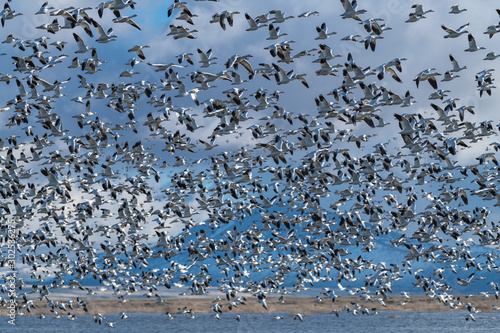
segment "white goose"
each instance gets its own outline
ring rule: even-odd
[[[147,45],[143,45],[145,46],[139,45],[135,45],[135,46],[129,49],[128,48],[128,52],[132,52],[136,53],[139,58],[143,60],[145,60],[145,56],[143,52],[144,47],[145,48],[149,48],[151,46]]]
[[[75,33],[73,33],[73,36],[78,45],[79,49],[74,52],[77,53],[85,53],[91,50],[87,45],[85,45],[84,41]]]
[[[417,16],[422,17],[426,14],[433,12],[435,11],[433,10],[429,10],[425,11],[423,10],[423,6],[420,4],[415,4],[410,7],[415,9],[415,10],[413,14]]]
[[[287,16],[280,10],[272,10],[268,13],[276,15],[275,16],[274,21],[274,23],[282,23],[289,19],[294,18],[294,16]]]
[[[499,27],[500,29],[500,25],[490,25],[484,33],[485,34],[489,35],[490,40],[496,33],[500,32]]]
[[[474,38],[470,32],[468,35],[468,39],[469,47],[463,51],[470,52],[475,52],[479,50],[485,49],[485,47],[478,47]]]
[[[298,17],[303,18],[313,16],[318,16],[319,14],[319,12],[317,11],[309,11],[302,13],[298,15]]]
[[[468,30],[466,30],[469,25],[469,23],[468,23],[461,26],[457,29],[456,30],[449,28],[444,25],[441,25],[441,28],[447,32],[448,34],[443,37],[445,38],[456,38],[460,36],[465,33],[468,33]]]
[[[483,60],[490,60],[490,61],[494,60],[499,57],[500,57],[500,54],[495,54],[495,52],[489,52]]]
[[[452,70],[449,71],[451,72],[458,72],[467,68],[467,66],[462,66],[464,67],[459,66],[459,65],[455,58],[454,58],[450,53],[449,58],[452,63],[452,67],[453,66]]]
[[[202,66],[200,67],[206,68],[204,67],[209,67],[213,64],[215,64],[215,62],[214,60],[218,58],[216,57],[212,57],[212,49],[210,49],[206,52],[204,52],[200,49],[198,47],[197,51],[199,56],[200,56],[200,61],[198,62],[202,63]]]
[[[460,9],[458,4],[457,4],[450,6],[450,10],[449,13],[452,14],[459,14],[465,11],[467,11],[467,9],[463,8],[465,9]]]
[[[272,23],[269,26],[269,37],[265,39],[268,40],[274,40],[286,35],[288,34],[286,33],[281,33],[279,28],[277,26],[276,29]]]
[[[182,2],[179,0],[174,0],[174,2],[168,9],[167,15],[170,17],[175,9],[179,9],[183,11],[184,12],[188,13],[189,16],[191,14],[189,10],[186,5],[187,5],[187,2]]]
[[[440,73],[436,72],[436,68],[431,68],[425,70],[421,72],[415,77],[414,81],[416,81],[417,89],[419,85],[419,82],[426,80],[427,80],[434,89],[437,89],[437,85],[436,76],[441,75]]]
[[[316,30],[318,34],[318,37],[315,38],[315,40],[321,40],[326,39],[331,35],[336,34],[336,32],[332,32],[328,33],[328,29],[325,22],[324,21],[321,25],[316,27]]]
[[[137,16],[135,13],[134,15],[128,16],[117,16],[114,20],[113,18],[113,22],[118,23],[127,23],[139,30],[141,30],[141,29],[137,23],[132,19]],[[116,12],[114,13],[118,13],[118,14],[120,13]]]
[[[248,31],[255,31],[265,26],[267,26],[267,24],[257,23],[256,22],[248,13],[245,13],[245,17],[250,27],[245,30]]]
[[[107,43],[113,41],[115,41],[117,37],[116,35],[113,35],[113,30],[114,29],[110,28],[105,32],[101,25],[94,20],[92,20],[92,23],[96,29],[99,35],[99,37],[95,40],[99,43]]]
[[[46,14],[51,10],[56,9],[53,7],[48,5],[48,2],[44,2],[40,8],[35,14],[35,15]]]
[[[344,13],[340,16],[344,19],[350,18],[354,19],[358,21],[362,21],[361,20],[358,15],[365,13],[367,11],[363,9],[359,10],[357,8],[357,1],[355,0],[351,1],[347,0],[341,0],[341,2],[344,8]]]

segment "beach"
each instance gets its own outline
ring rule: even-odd
[[[252,296],[246,296],[245,304],[240,304],[230,310],[227,305],[229,301],[221,294],[219,303],[223,312],[236,313],[262,313],[277,312],[300,313],[305,315],[317,313],[329,313],[334,310],[343,311],[346,306],[352,309],[354,307],[353,303],[357,303],[361,309],[368,308],[371,312],[374,308],[378,311],[408,311],[431,312],[464,310],[468,308],[463,305],[453,309],[436,299],[423,296],[413,296],[408,299],[400,296],[393,296],[384,301],[386,307],[376,300],[363,300],[355,296],[338,296],[333,303],[331,298],[326,298],[319,302],[313,297],[290,296],[284,298],[284,303],[279,303],[279,297],[267,297],[267,309],[257,302],[257,298]],[[58,300],[65,303],[68,311],[56,309],[61,315],[69,313],[77,315],[92,314],[99,313],[104,314],[125,312],[130,313],[166,313],[177,314],[179,310],[185,308],[195,313],[211,313],[214,298],[218,295],[211,297],[204,297],[188,296],[163,298],[163,302],[159,303],[155,297],[128,298],[126,302],[121,302],[117,299],[107,298],[79,298],[87,304],[88,313],[81,308],[68,309],[66,302],[67,298]],[[468,296],[462,295],[459,300],[464,304],[470,303],[481,312],[493,312],[493,306],[500,306],[500,301],[494,297]],[[47,306],[47,301],[34,301],[35,307],[28,312],[24,310],[25,315],[52,315],[51,308]],[[8,311],[5,307],[0,310],[0,315],[6,316]],[[54,303],[58,299],[52,299]]]

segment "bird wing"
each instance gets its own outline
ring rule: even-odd
[[[86,46],[85,45],[82,39],[75,33],[73,33],[74,38],[78,45],[80,49],[85,49]]]
[[[468,34],[468,38],[469,48],[472,49],[476,49],[477,47],[476,41],[475,40],[471,33]]]
[[[455,34],[458,32],[453,29],[449,28],[444,25],[441,25],[441,28],[447,32],[449,34]]]

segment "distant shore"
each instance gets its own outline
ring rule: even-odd
[[[371,312],[374,307],[377,311],[406,311],[433,312],[463,310],[468,310],[464,305],[454,310],[437,300],[423,296],[413,296],[408,299],[398,296],[393,296],[384,301],[386,307],[375,300],[362,300],[358,297],[352,296],[346,296],[338,297],[333,303],[331,298],[325,298],[322,302],[315,301],[315,297],[288,296],[284,298],[284,303],[278,302],[278,297],[267,297],[267,310],[257,301],[256,297],[248,296],[244,304],[240,304],[230,310],[228,306],[229,301],[221,296],[222,300],[218,302],[222,307],[222,311],[226,313],[269,313],[278,312],[301,313],[305,315],[317,313],[329,313],[335,310],[342,312],[345,306],[353,309],[353,303],[357,303],[360,308],[368,308]],[[88,312],[76,307],[72,310],[67,307],[67,311],[56,309],[59,314],[65,315],[69,313],[77,315],[94,314],[99,313],[103,314],[124,312],[129,313],[164,313],[169,312],[173,315],[177,314],[179,309],[185,308],[195,313],[212,313],[213,297],[186,297],[164,298],[162,303],[158,303],[155,297],[149,298],[128,298],[126,302],[121,303],[118,299],[102,298],[80,298],[87,303]],[[494,297],[470,296],[460,296],[460,301],[464,304],[469,302],[477,309],[482,312],[493,312],[493,306],[500,306],[500,301]],[[35,307],[28,312],[24,310],[25,315],[52,315],[51,308],[47,306],[47,301],[38,301],[34,301]],[[0,315],[4,316],[8,314],[6,307],[0,309]],[[65,303],[66,299],[60,299]],[[54,303],[58,299],[53,299]]]

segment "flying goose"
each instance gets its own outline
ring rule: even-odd
[[[459,14],[465,11],[467,11],[467,9],[463,8],[465,9],[460,9],[458,4],[457,4],[450,6],[450,10],[449,13],[452,14]]]
[[[490,39],[497,33],[500,32],[500,25],[490,25],[484,33],[488,35]]]
[[[336,34],[336,32],[332,32],[328,33],[328,29],[325,22],[324,21],[321,25],[316,27],[316,30],[318,34],[318,37],[315,38],[315,40],[321,40],[326,39],[331,35]]]
[[[453,57],[450,53],[449,58],[452,63],[453,68],[449,71],[452,72],[458,72],[467,68],[467,66],[460,67],[458,63],[454,57]]]
[[[46,14],[50,11],[56,8],[53,7],[48,5],[48,2],[44,2],[40,8],[35,14],[35,15]]]
[[[423,16],[419,16],[414,14],[415,13],[410,13],[407,20],[406,19],[405,23],[411,23],[418,22],[420,19],[425,18],[427,17]]]
[[[176,18],[176,20],[182,20],[187,22],[188,24],[193,25],[194,25],[193,17],[198,17],[198,15],[194,15],[189,13],[189,12],[183,10]]]
[[[120,16],[118,12],[113,12],[116,14],[118,14],[116,18],[113,19],[113,22],[118,23],[127,23],[139,30],[141,30],[141,29],[137,23],[132,19],[137,16],[136,14],[129,16]]]
[[[361,37],[362,36],[355,34],[357,35],[349,35],[342,38],[341,39],[341,40],[346,41],[355,41],[353,42],[359,41],[356,39]]]
[[[429,10],[425,11],[423,10],[423,6],[420,4],[415,4],[410,7],[415,9],[413,10],[415,10],[413,14],[417,16],[422,17],[426,14],[429,13],[434,12],[434,10]]]
[[[414,81],[416,81],[417,89],[419,85],[419,82],[426,80],[427,80],[434,89],[437,89],[437,85],[436,76],[441,75],[440,73],[437,73],[435,68],[432,68],[421,71],[415,78]]]
[[[146,58],[143,52],[144,47],[145,48],[149,48],[151,46],[147,45],[143,45],[145,46],[139,45],[135,45],[135,46],[129,49],[128,48],[128,52],[132,52],[136,53],[139,58],[143,60]]]
[[[91,50],[87,45],[85,45],[84,41],[75,33],[73,33],[73,36],[78,45],[79,49],[74,52],[77,53],[85,53]]]
[[[450,71],[446,71],[442,80],[441,80],[442,82],[446,81],[450,81],[456,78],[460,77],[460,75],[454,74],[454,73]]]
[[[382,39],[385,37],[376,35],[375,36],[371,35],[369,35],[364,38],[364,39],[360,41],[360,43],[364,43],[366,49],[370,48],[373,51],[375,51],[376,45],[376,40],[378,39]]]
[[[274,73],[276,81],[278,85],[285,84],[297,79],[301,81],[302,84],[308,88],[309,88],[308,84],[304,77],[303,78],[304,74],[300,75],[294,73],[293,70],[286,73],[282,68],[277,65],[273,63],[272,66],[275,68],[276,72]]]
[[[265,39],[268,40],[274,40],[286,35],[288,35],[285,33],[281,33],[279,28],[277,26],[276,29],[272,23],[270,24],[269,25],[269,37]]]
[[[448,29],[445,25],[441,25],[441,28],[447,32],[448,34],[443,37],[446,38],[456,38],[460,36],[465,33],[468,33],[468,31],[466,30],[469,25],[469,23],[468,23],[461,26],[457,29],[456,30],[449,28]]]
[[[270,14],[274,14],[275,15],[273,24],[274,23],[282,23],[289,19],[294,18],[294,16],[287,16],[280,10],[273,10],[269,11]]]
[[[383,19],[381,18],[370,18],[359,23],[363,25],[365,29],[368,33],[372,33],[372,32],[376,35],[380,35],[382,34],[384,30],[381,25],[378,24],[377,21],[383,21]]]
[[[196,39],[196,37],[192,34],[199,31],[195,29],[191,30],[190,30],[182,26],[169,25],[170,31],[167,35],[168,36],[173,35],[174,40],[175,39],[186,38],[192,39]]]
[[[485,47],[478,47],[474,38],[470,32],[468,35],[468,39],[469,47],[463,51],[470,52],[475,52],[479,50],[485,49]]]
[[[319,15],[319,12],[317,11],[308,11],[303,13],[302,13],[297,16],[303,18],[301,17],[317,16]]]
[[[233,27],[234,22],[233,19],[233,15],[237,14],[241,14],[240,13],[239,11],[225,11],[214,14],[212,17],[212,20],[210,20],[210,23],[215,23],[219,22],[219,23],[223,30],[226,30],[226,26],[225,21],[227,21],[230,27]]]
[[[248,13],[245,13],[245,17],[250,27],[245,30],[248,31],[255,31],[263,27],[268,25],[259,22],[258,24]]]
[[[200,49],[198,48],[197,50],[198,54],[200,57],[200,63],[202,63],[202,68],[205,67],[209,67],[213,64],[215,64],[214,60],[218,58],[214,57],[211,57],[212,51],[212,49],[210,49],[206,52],[204,52]]]
[[[167,16],[170,17],[175,9],[180,9],[184,12],[191,16],[191,13],[187,7],[187,2],[185,2],[178,0],[174,0],[174,3],[169,7],[167,12]]]
[[[359,10],[357,8],[357,1],[355,0],[350,1],[348,0],[340,0],[344,8],[344,13],[340,14],[343,19],[350,18],[354,19],[358,21],[362,21],[359,17],[360,14],[366,13],[366,10],[363,9]]]
[[[338,65],[332,66],[328,63],[326,59],[320,59],[320,62],[321,68],[315,72],[317,76],[318,75],[336,75],[337,69],[342,65]]]
[[[191,97],[196,105],[199,105],[199,101],[198,101],[196,93],[200,90],[196,88],[186,91],[186,88],[183,82],[182,81],[178,81],[177,84],[178,84],[176,89],[178,90],[178,94],[173,97],[184,97],[188,95]]]
[[[495,54],[495,52],[489,52],[483,60],[494,60],[499,57],[500,57],[500,54]]]
[[[116,35],[113,35],[113,30],[114,29],[110,28],[106,31],[105,32],[101,25],[94,20],[92,20],[92,23],[97,30],[99,37],[95,40],[99,43],[107,43],[113,41],[115,41],[117,37]]]
[[[194,63],[191,57],[194,54],[185,52],[181,54],[176,56],[176,57],[178,60],[178,61],[180,65],[183,61],[187,61],[190,65],[194,65]]]

